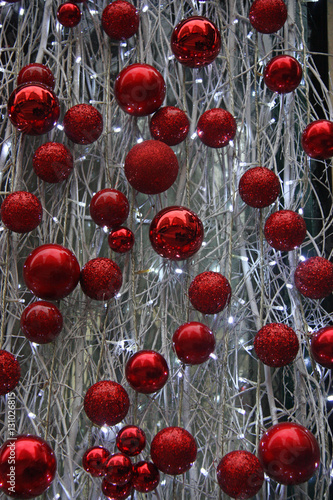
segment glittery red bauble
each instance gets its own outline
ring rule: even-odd
[[[73,142],[79,144],[90,144],[96,141],[100,136],[103,130],[103,120],[102,116],[94,106],[86,104],[77,104],[69,109],[65,114],[63,121],[64,130],[68,138]]]
[[[267,34],[274,33],[281,29],[287,20],[287,9],[283,0],[255,0],[251,6],[249,14],[249,20],[254,29],[261,33]]]
[[[214,23],[205,17],[198,16],[194,16],[180,22],[175,28],[171,37],[171,49],[177,60],[185,66],[193,68],[207,66],[215,60],[221,48],[221,38],[219,30]]]
[[[333,264],[325,258],[316,256],[318,257],[312,257],[303,262],[299,263],[295,271],[294,276],[295,285],[299,292],[304,296],[313,299],[321,299],[331,294],[333,290]]]
[[[55,456],[53,451],[46,441],[39,437],[31,435],[18,435],[4,443],[0,449],[0,490],[10,497],[25,499],[35,498],[45,492],[54,479],[56,472],[57,465]],[[13,462],[14,464],[14,476],[13,471]],[[13,493],[13,483],[15,492]]]
[[[199,119],[197,126],[197,133],[200,140],[206,145],[212,148],[219,148],[227,146],[230,140],[234,139],[237,129],[236,121],[233,116],[226,110],[219,108],[211,109],[203,113]]]
[[[155,490],[159,483],[160,477],[158,468],[151,462],[141,461],[133,465],[133,473],[132,484],[135,490],[144,493]]]
[[[200,364],[208,360],[210,355],[215,350],[215,338],[211,330],[205,325],[199,322],[193,322],[189,322],[182,325],[176,330],[173,336],[173,347],[178,357],[183,363],[193,365]]]
[[[162,142],[170,146],[176,145],[184,141],[188,134],[190,125],[188,118],[185,112],[178,108],[171,106],[167,106],[159,109],[152,117],[150,121],[150,132],[153,138]]]
[[[157,352],[150,350],[142,350],[131,356],[125,367],[125,374],[127,381],[132,388],[138,392],[146,394],[153,393],[161,389],[165,384],[168,378],[169,372],[168,366],[163,356]]]
[[[67,179],[72,171],[73,167],[73,157],[69,149],[62,144],[53,142],[48,142],[41,145],[35,152],[32,163],[33,164],[33,168],[37,176],[43,180],[50,183],[58,183]]]
[[[123,0],[116,0],[104,8],[102,15],[102,27],[106,34],[111,38],[117,40],[122,40],[130,38],[138,31],[139,23],[139,14],[133,4]]]
[[[307,481],[312,477],[320,462],[320,450],[316,439],[312,433],[304,427],[295,423],[283,422],[270,427],[260,440],[258,451],[258,456],[266,474],[276,481],[286,485],[296,485]]]
[[[122,274],[120,269],[116,263],[110,259],[106,258],[96,258],[87,262],[81,271],[80,282],[82,290],[86,295],[95,300],[105,301],[110,299],[118,293],[122,284]]]
[[[232,291],[228,280],[221,274],[217,272],[208,271],[197,275],[191,283],[189,289],[189,298],[193,307],[204,314],[216,314],[222,311],[230,301]]]
[[[277,250],[284,251],[290,251],[301,245],[306,235],[306,225],[304,220],[300,215],[293,211],[287,210],[280,210],[270,215],[265,224],[264,231],[265,237],[270,246]]]
[[[314,121],[308,125],[302,133],[301,142],[302,147],[307,155],[315,159],[330,159],[333,155],[333,122],[325,119]]]
[[[154,250],[161,256],[173,260],[183,260],[188,258],[195,254],[200,248],[203,240],[204,234],[203,226],[201,221],[195,213],[185,207],[177,206],[172,206],[161,210],[154,218],[150,226],[150,230],[149,235],[151,244]]]
[[[129,229],[125,227],[118,227],[120,228],[113,229],[110,233],[108,237],[108,242],[110,249],[118,253],[125,253],[129,251],[133,248],[135,240],[133,232]]]
[[[254,496],[261,489],[264,479],[264,472],[259,460],[254,454],[244,450],[240,450],[230,452],[223,457],[217,467],[217,479],[221,490],[232,498],[236,498],[240,500],[245,500]]]
[[[53,341],[58,336],[62,329],[63,325],[63,318],[61,313],[55,305],[49,302],[43,301],[39,301],[31,304],[25,308],[21,316],[20,323],[21,328],[26,338],[30,341],[39,344],[45,344]]]
[[[130,403],[128,395],[125,389],[119,384],[113,381],[105,380],[96,383],[89,388],[84,399],[84,409],[89,419],[96,425],[101,426],[105,425],[112,426],[117,424],[125,418],[128,412]]]
[[[153,113],[162,105],[166,91],[165,82],[160,72],[150,65],[137,63],[126,67],[120,72],[116,79],[114,89],[114,94],[117,102],[123,111],[134,116],[145,116]]]
[[[124,169],[127,180],[133,188],[142,193],[149,194],[157,194],[165,191],[170,188],[175,181],[177,177],[179,167],[177,158],[174,152],[169,146],[162,142],[154,140],[147,140],[132,147],[126,157]]]
[[[37,227],[40,223],[42,218],[42,206],[38,198],[34,194],[23,191],[17,191],[8,195],[1,204],[0,212],[2,221],[5,226],[12,231],[19,233],[26,233],[31,231]]]
[[[72,28],[78,25],[81,19],[81,12],[79,8],[75,3],[68,2],[59,6],[57,13],[57,18],[60,24],[66,27]]]
[[[184,429],[179,427],[167,427],[158,432],[155,436],[151,444],[151,459],[159,470],[167,474],[176,475],[184,473],[190,469],[196,459],[197,451],[197,445],[192,435]]]
[[[331,369],[333,368],[333,326],[327,326],[314,333],[311,339],[311,350],[313,357],[317,363],[326,368]]]
[[[105,467],[107,460],[110,456],[110,452],[105,448],[100,446],[96,446],[88,449],[84,454],[82,459],[82,463],[84,470],[94,477],[105,477]]]
[[[60,111],[59,101],[51,89],[40,83],[28,83],[19,86],[11,94],[8,101],[8,115],[11,122],[19,131],[29,135],[35,136],[44,134],[53,129],[59,119]]]
[[[105,496],[110,500],[123,500],[129,497],[133,490],[133,486],[132,486],[131,482],[129,482],[123,485],[117,485],[113,484],[106,479],[108,478],[104,478],[102,482],[102,491]]]
[[[90,215],[96,224],[102,227],[106,226],[112,228],[119,226],[127,219],[129,212],[129,203],[127,197],[121,192],[115,189],[106,188],[96,193],[93,197],[90,203]]]
[[[17,80],[17,85],[20,85],[26,83],[36,82],[40,83],[49,87],[53,90],[55,85],[55,81],[54,76],[50,69],[46,66],[42,64],[36,63],[31,63],[21,69],[18,75]]]
[[[274,92],[282,94],[291,92],[297,88],[301,81],[302,77],[302,68],[299,62],[294,58],[288,55],[278,55],[269,61],[264,70],[264,81],[268,88]]]
[[[117,453],[110,456],[107,461],[105,465],[106,476],[106,480],[114,484],[119,485],[123,485],[127,483],[131,480],[132,476],[132,463],[129,457],[122,453]]]
[[[21,375],[20,366],[18,362],[14,356],[9,352],[4,350],[0,350],[0,395],[4,395],[8,393],[14,389],[17,385]]]
[[[132,425],[127,425],[121,429],[118,433],[116,440],[116,444],[119,450],[123,453],[130,456],[135,456],[139,454],[144,448],[146,444],[146,437],[144,431],[140,428],[136,426]]]
[[[280,186],[279,179],[273,171],[265,167],[255,167],[246,171],[242,176],[239,183],[239,193],[243,201],[248,205],[254,208],[263,208],[272,204],[278,197],[280,190]]]
[[[47,300],[58,300],[64,298],[74,290],[78,283],[80,275],[80,267],[74,254],[66,248],[57,244],[46,244],[38,247],[30,253],[25,262],[23,270],[23,277],[26,284],[30,291],[38,297]]]
[[[299,342],[296,334],[293,329],[282,323],[270,323],[261,328],[256,335],[254,341],[254,349],[259,359],[265,364],[272,367],[282,367],[292,362],[295,358],[298,352],[299,346]]]

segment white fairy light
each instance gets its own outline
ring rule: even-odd
[[[233,324],[234,322],[234,317],[233,316],[229,316],[228,321],[229,324]]]
[[[208,356],[210,357],[214,360],[218,359],[217,358],[217,356],[213,353],[212,353]]]
[[[299,260],[303,262],[306,261],[306,257],[302,255],[300,255]]]
[[[28,416],[30,419],[35,419],[36,418],[36,414],[32,413],[34,412],[30,412],[29,411]]]
[[[200,471],[205,477],[208,476],[208,471],[203,468],[201,468]]]
[[[287,285],[286,283],[286,287],[289,289],[292,289],[293,287],[293,285],[288,283]]]
[[[147,12],[149,8],[148,5],[144,5],[142,9],[142,12]]]
[[[109,226],[103,226],[103,232],[105,233],[107,233],[111,230],[107,227]]]
[[[193,140],[197,137],[197,133],[195,131],[191,136],[190,138]]]
[[[175,271],[176,274],[182,274],[183,272],[183,270],[179,268],[176,268]]]
[[[64,127],[60,124],[59,125],[58,123],[57,128],[62,131],[63,129],[64,131]]]
[[[75,61],[76,63],[80,63],[82,59],[80,55],[79,57],[77,57]]]

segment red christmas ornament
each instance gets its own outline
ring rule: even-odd
[[[125,374],[127,381],[132,388],[138,392],[146,394],[154,393],[162,388],[165,384],[168,378],[169,372],[168,366],[163,356],[157,352],[150,350],[142,350],[131,356],[125,367]]]
[[[176,145],[184,141],[188,134],[190,125],[188,118],[185,112],[178,108],[171,106],[167,106],[159,109],[152,117],[150,121],[150,132],[153,138],[162,142],[170,146]]]
[[[179,166],[177,158],[174,152],[169,146],[162,142],[154,140],[147,140],[134,146],[129,152],[126,157],[124,170],[127,179],[133,188],[142,193],[149,194],[157,194],[165,191],[170,188],[177,178]]]
[[[135,490],[140,492],[145,493],[152,491],[158,486],[160,478],[159,469],[151,462],[141,461],[133,465],[133,473],[132,484]]]
[[[215,338],[211,330],[201,322],[189,322],[182,325],[176,330],[173,336],[173,347],[179,359],[185,364],[196,365],[207,361],[210,355],[215,350]]]
[[[101,426],[105,425],[112,426],[117,424],[123,420],[127,415],[130,403],[128,395],[125,389],[119,384],[113,381],[105,380],[96,383],[89,388],[84,399],[84,409],[89,419],[96,425]]]
[[[38,247],[30,253],[25,262],[23,270],[23,277],[26,284],[30,291],[38,297],[47,300],[58,300],[63,298],[70,294],[76,287],[80,276],[80,267],[74,254],[66,248],[57,244],[46,244]]]
[[[144,431],[140,428],[136,426],[132,425],[127,425],[121,429],[118,433],[116,440],[116,444],[118,449],[123,453],[129,456],[135,456],[141,453],[144,448],[146,444],[146,437]]]
[[[256,335],[254,341],[254,349],[259,359],[265,364],[272,367],[282,367],[292,362],[295,358],[298,352],[299,346],[299,342],[296,334],[293,329],[282,323],[270,323],[261,328]]]
[[[264,472],[259,460],[254,454],[244,450],[240,450],[230,452],[223,457],[217,467],[217,480],[222,491],[231,497],[240,500],[245,500],[251,498],[256,495],[261,488],[264,480]]]
[[[319,465],[320,461],[320,450],[316,439],[312,433],[304,427],[295,423],[283,422],[270,427],[262,437],[258,449],[258,456],[266,474],[279,483],[287,485],[295,485],[303,483],[310,479]]]
[[[184,429],[179,427],[167,427],[158,432],[153,439],[151,446],[151,456],[152,460],[158,469],[166,474],[175,475],[182,474],[189,470],[196,459],[197,451],[197,445],[192,435]]]
[[[160,72],[150,65],[137,63],[126,67],[120,72],[116,79],[114,89],[114,94],[117,102],[121,109],[132,116],[145,116],[153,113],[162,105],[166,91],[165,82]]]
[[[272,204],[278,197],[280,190],[280,184],[278,178],[274,172],[265,167],[255,167],[246,171],[242,176],[239,183],[239,193],[243,201],[248,205],[254,208],[263,208]]]
[[[39,83],[28,83],[18,86],[11,94],[8,101],[8,115],[11,122],[19,131],[29,135],[35,136],[44,134],[53,129],[59,119],[60,111],[59,101],[51,89]]]
[[[233,116],[226,110],[219,108],[211,109],[203,113],[199,119],[197,126],[197,133],[200,140],[206,145],[212,148],[219,148],[227,146],[230,140],[234,139],[237,129],[236,121]]]
[[[117,485],[123,485],[127,483],[131,480],[133,472],[132,471],[132,463],[129,457],[121,453],[117,453],[110,456],[105,464],[106,478],[107,481]]]
[[[324,119],[314,121],[308,125],[302,133],[301,144],[306,154],[312,158],[322,160],[331,158],[333,155],[333,122]]]
[[[311,350],[313,357],[317,363],[326,368],[331,369],[333,368],[333,326],[327,326],[314,333],[311,339]]]
[[[127,498],[131,495],[133,488],[131,482],[129,482],[123,485],[117,485],[113,484],[106,479],[108,478],[104,478],[102,482],[102,491],[105,496],[110,500],[123,500]]]
[[[59,6],[57,13],[57,18],[60,24],[66,27],[72,28],[78,25],[81,19],[81,12],[79,8],[75,3],[68,2]]]
[[[189,298],[191,303],[194,308],[204,314],[216,314],[222,311],[230,301],[232,291],[228,280],[221,274],[216,272],[208,271],[197,275],[191,283],[189,289]]]
[[[122,40],[130,38],[138,31],[139,23],[139,14],[133,4],[123,0],[116,0],[105,7],[102,14],[102,27],[106,34],[111,38],[117,40]]]
[[[103,130],[103,120],[102,116],[94,106],[86,104],[77,104],[69,109],[65,114],[63,121],[64,130],[68,138],[75,143],[84,145],[93,143],[99,138]]]
[[[215,60],[219,53],[221,46],[221,38],[219,30],[214,23],[205,17],[198,16],[194,16],[180,22],[175,28],[171,37],[171,49],[177,60],[185,66],[193,68],[202,67],[209,65]]]
[[[100,446],[95,446],[97,447],[92,447],[87,450],[84,454],[82,459],[82,463],[84,470],[94,477],[105,477],[105,467],[107,460],[110,456],[110,452],[105,448]]]
[[[277,250],[284,251],[290,251],[301,245],[306,235],[306,225],[304,220],[298,213],[288,210],[280,210],[270,215],[265,224],[264,231],[265,237],[270,246]]]
[[[299,62],[294,58],[288,55],[278,55],[270,60],[264,70],[264,81],[268,88],[274,92],[282,94],[291,92],[297,88],[301,81],[302,77],[302,68]]]
[[[86,295],[95,300],[105,301],[114,297],[120,290],[122,283],[122,274],[120,269],[116,263],[110,259],[106,258],[96,258],[87,262],[81,271],[80,282],[82,290]]]
[[[31,231],[37,227],[40,223],[42,218],[42,206],[38,198],[34,194],[23,191],[17,191],[8,195],[4,200],[1,205],[0,213],[3,224],[10,230],[19,233],[26,233]]]
[[[127,218],[129,213],[129,203],[127,197],[121,192],[115,189],[106,188],[96,193],[93,197],[90,204],[90,215],[96,224],[102,227],[106,226],[107,227],[112,228],[122,225]]]
[[[57,465],[55,455],[48,443],[39,437],[31,435],[20,435],[5,442],[0,449],[0,490],[10,497],[25,499],[35,498],[45,492],[54,479],[56,472]],[[14,482],[14,492],[11,482]],[[14,461],[14,476],[13,473],[13,459]]]
[[[118,253],[125,253],[129,251],[133,248],[135,240],[133,232],[129,229],[125,227],[118,227],[120,228],[113,229],[110,233],[108,237],[108,242],[110,249]]]
[[[53,90],[55,86],[55,81],[54,76],[50,69],[46,66],[42,64],[36,63],[31,63],[21,69],[18,75],[17,80],[17,86],[25,83],[29,83],[36,82],[45,85]]]
[[[295,285],[299,292],[304,296],[313,299],[321,299],[331,294],[333,290],[333,264],[325,258],[317,256],[318,257],[312,257],[298,264],[294,274]]]
[[[4,395],[12,391],[17,385],[19,381],[21,374],[20,366],[18,362],[14,356],[9,352],[4,350],[0,350],[0,395]]]
[[[39,301],[31,304],[25,308],[21,316],[20,323],[21,328],[26,338],[30,341],[39,344],[45,344],[54,341],[61,331],[63,326],[63,318],[61,313],[55,305],[49,302],[43,301]]]
[[[35,152],[32,163],[33,164],[33,168],[37,176],[43,180],[50,183],[58,183],[67,179],[72,171],[73,167],[73,157],[69,149],[62,144],[53,142],[48,142],[41,145]]]
[[[287,8],[283,0],[255,0],[251,6],[249,14],[249,20],[254,29],[261,33],[267,34],[274,33],[281,29],[287,20]]]
[[[203,226],[201,221],[195,213],[185,207],[177,206],[172,206],[161,210],[154,218],[150,226],[150,230],[149,235],[151,244],[154,250],[161,256],[173,260],[184,260],[194,255],[200,248],[203,240],[204,234]]]

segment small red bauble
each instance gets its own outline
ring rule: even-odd
[[[36,63],[31,63],[21,69],[18,75],[17,80],[17,85],[20,85],[26,83],[36,82],[40,83],[49,87],[53,90],[55,85],[55,81],[54,76],[50,69],[46,66],[42,64]]]
[[[129,212],[129,203],[127,197],[121,192],[115,189],[106,188],[96,193],[93,197],[90,203],[90,215],[96,224],[102,227],[107,226],[105,227],[113,228],[121,225],[127,219]]]
[[[132,484],[135,490],[140,492],[145,493],[152,491],[158,486],[160,478],[159,469],[151,462],[141,461],[133,465],[133,471]]]
[[[81,19],[81,12],[79,8],[75,3],[68,2],[59,6],[57,13],[57,18],[59,22],[62,26],[71,28],[77,26]]]
[[[255,0],[251,6],[249,14],[249,20],[254,29],[261,33],[267,34],[274,33],[281,29],[287,20],[287,8],[283,0]]]
[[[123,485],[117,485],[113,484],[106,479],[108,478],[104,478],[102,482],[102,491],[105,496],[110,500],[123,500],[129,497],[133,490],[133,487],[131,482],[129,482]]]
[[[205,17],[198,16],[194,16],[180,22],[175,28],[171,37],[171,49],[177,60],[185,66],[193,68],[206,66],[215,60],[221,48],[221,38],[219,30],[214,23]]]
[[[127,425],[121,429],[118,433],[116,440],[116,444],[118,449],[123,453],[130,456],[135,456],[141,453],[144,448],[146,444],[146,437],[144,431],[140,428],[136,426],[132,425]]]
[[[280,190],[280,186],[279,179],[273,171],[265,167],[255,167],[246,171],[242,176],[239,183],[239,193],[243,201],[248,205],[254,208],[263,208],[272,204],[278,197]]]
[[[122,453],[117,453],[110,456],[109,457],[105,465],[106,480],[114,484],[119,485],[123,485],[127,483],[131,480],[133,472],[132,471],[132,463],[129,457]]]
[[[39,301],[31,304],[25,308],[21,316],[20,323],[21,328],[26,338],[30,341],[39,344],[45,344],[51,342],[56,339],[63,327],[63,318],[61,313],[55,305],[49,302],[43,301]]]
[[[146,394],[154,393],[162,388],[165,384],[168,378],[169,372],[168,366],[163,356],[157,352],[150,350],[142,350],[131,356],[125,367],[125,375],[128,382],[131,387],[138,392]]]
[[[12,391],[17,385],[19,381],[21,374],[20,366],[16,358],[9,352],[4,350],[0,350],[0,395],[4,395]]]
[[[154,140],[147,140],[132,147],[126,157],[124,169],[127,180],[133,188],[142,193],[149,194],[157,194],[165,191],[170,188],[177,178],[179,166],[177,158],[174,152],[169,146],[162,142]]]
[[[322,160],[331,158],[333,155],[333,122],[322,119],[323,120],[318,120],[311,123],[306,127],[302,134],[301,140],[301,144],[306,154],[312,158]]]
[[[111,453],[105,448],[100,446],[95,446],[97,447],[92,447],[87,450],[84,454],[82,459],[82,463],[84,470],[94,477],[105,477],[105,465]]]
[[[124,0],[116,0],[105,7],[102,14],[102,27],[106,34],[111,38],[117,40],[122,40],[130,38],[138,31],[139,23],[139,15],[134,5]]]
[[[64,298],[74,290],[78,283],[80,276],[80,267],[74,254],[66,248],[57,244],[45,244],[34,249],[26,259],[23,270],[23,277],[26,284],[30,291],[38,297],[47,300],[58,300]]]
[[[191,303],[194,308],[204,314],[216,314],[222,311],[225,307],[230,302],[231,294],[232,293],[229,281],[221,274],[217,272],[208,271],[197,275],[191,283],[189,289],[189,298]]]
[[[270,215],[265,224],[264,231],[265,237],[270,246],[277,250],[284,251],[290,251],[301,245],[306,235],[306,225],[304,220],[300,215],[293,211],[287,210],[280,210]]]
[[[10,497],[25,499],[35,498],[45,492],[54,479],[56,472],[57,465],[55,455],[48,443],[39,437],[31,435],[19,435],[5,442],[0,449],[0,490]],[[15,475],[11,475],[13,470],[12,459],[14,460]],[[13,485],[11,480],[14,476],[14,492]]]
[[[270,323],[261,328],[256,335],[254,341],[254,349],[259,359],[265,364],[271,367],[282,367],[292,362],[295,358],[298,352],[299,346],[299,342],[296,334],[293,329],[282,323]]]
[[[10,230],[19,233],[26,233],[31,231],[37,227],[40,223],[42,218],[42,206],[38,198],[34,194],[23,191],[15,191],[7,196],[1,205],[0,213],[3,224]]]
[[[63,121],[64,130],[68,138],[75,143],[84,145],[93,143],[99,138],[103,130],[103,119],[101,114],[94,106],[86,104],[77,104],[69,109],[65,114]]]
[[[269,61],[264,70],[264,81],[268,88],[274,92],[282,94],[291,92],[297,88],[301,81],[302,77],[302,68],[299,62],[294,58],[288,55],[278,55]]]
[[[194,255],[200,248],[203,240],[204,234],[203,226],[201,221],[195,213],[185,207],[177,206],[168,207],[160,211],[154,218],[150,226],[150,230],[149,235],[151,244],[154,250],[161,256],[173,260],[184,260]]]
[[[222,491],[231,497],[241,500],[245,500],[254,496],[261,489],[264,479],[264,472],[259,460],[254,454],[244,450],[230,452],[223,457],[217,467],[217,480]]]
[[[207,361],[210,355],[215,350],[215,338],[211,330],[205,325],[199,322],[193,322],[189,322],[182,325],[176,330],[173,336],[173,347],[179,359],[185,364],[196,365]]]
[[[18,86],[11,94],[8,101],[8,115],[11,122],[19,131],[29,135],[35,136],[44,134],[53,129],[59,119],[60,111],[59,101],[56,96],[50,88],[39,83],[29,83]]]
[[[89,419],[96,425],[101,426],[105,425],[112,426],[117,424],[125,418],[128,412],[130,403],[128,395],[125,389],[119,384],[113,381],[105,380],[96,383],[89,388],[84,399],[84,409]]]
[[[197,445],[192,435],[184,429],[179,427],[167,427],[158,432],[153,439],[151,446],[151,456],[152,460],[158,469],[166,474],[175,475],[182,474],[189,470],[196,459],[197,451]]]
[[[32,162],[34,171],[38,177],[47,182],[52,183],[58,183],[66,180],[72,171],[73,167],[73,157],[69,149],[62,144],[53,142],[48,142],[43,144],[35,151]]]
[[[214,108],[203,113],[199,119],[197,126],[197,133],[200,140],[206,145],[212,148],[221,148],[227,146],[230,140],[234,139],[237,129],[236,121],[233,116],[226,110],[219,108]]]
[[[133,248],[135,240],[133,232],[129,229],[125,227],[120,227],[112,230],[108,237],[108,242],[110,249],[118,253],[125,253],[129,251]]]
[[[295,285],[299,292],[304,296],[313,299],[322,299],[329,295],[333,292],[333,264],[325,258],[317,256],[318,257],[312,257],[298,264],[294,274],[294,279]]]
[[[314,333],[311,339],[311,350],[313,357],[317,363],[326,368],[331,369],[333,368],[333,326],[327,326]]]
[[[166,91],[165,82],[160,72],[150,65],[137,63],[126,67],[120,72],[116,79],[114,89],[114,94],[117,102],[123,111],[133,116],[145,116],[153,113],[162,105]]]
[[[178,108],[171,106],[167,106],[159,109],[152,117],[150,121],[150,132],[153,138],[162,142],[170,146],[176,145],[184,141],[188,134],[190,125],[188,118],[185,112]]]
[[[295,485],[303,483],[310,479],[319,465],[320,461],[320,450],[316,439],[312,433],[304,427],[295,423],[283,422],[270,427],[260,440],[258,451],[258,456],[266,474],[279,483],[287,485]]]
[[[96,258],[87,262],[81,271],[80,282],[82,290],[86,295],[95,300],[105,301],[114,297],[120,290],[122,283],[122,274],[118,265],[110,259],[106,258]]]

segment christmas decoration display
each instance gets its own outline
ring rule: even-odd
[[[294,280],[297,290],[304,296],[313,299],[321,299],[329,295],[333,292],[333,264],[325,258],[318,256],[316,256],[300,262],[296,268],[294,275]]]
[[[129,211],[129,203],[127,197],[121,192],[115,189],[106,188],[96,193],[91,200],[90,205],[90,214],[95,223],[100,226],[105,226],[112,228],[122,225],[128,217]]]
[[[151,462],[144,461],[140,461],[133,465],[133,471],[132,484],[135,490],[140,492],[145,493],[155,490],[158,485],[160,480],[160,476],[158,468]]]
[[[151,444],[151,459],[159,470],[167,474],[174,475],[183,474],[192,467],[197,455],[197,445],[192,435],[185,429],[178,427],[167,427],[158,432],[155,436]]]
[[[109,499],[114,500],[122,500],[128,498],[131,493],[133,489],[131,482],[129,482],[123,485],[116,485],[108,481],[105,477],[102,482],[102,491],[105,496]]]
[[[178,358],[184,363],[193,365],[200,364],[208,360],[209,357],[215,349],[215,340],[214,335],[208,327],[201,323],[197,322],[190,322],[182,325],[176,330],[173,336],[173,346]]]
[[[34,194],[23,191],[15,191],[7,196],[1,204],[0,213],[3,224],[10,230],[19,233],[27,233],[38,227],[42,219],[42,206],[38,198]]]
[[[249,20],[254,29],[261,33],[268,34],[275,33],[283,27],[287,19],[288,11],[287,13],[287,8],[283,0],[255,0],[252,4],[249,13]]]
[[[127,381],[134,390],[141,393],[148,394],[158,391],[166,384],[169,374],[169,368],[163,356],[158,352],[150,350],[144,350],[136,353],[129,359],[126,365],[125,372]]]
[[[259,359],[265,364],[272,367],[279,367],[284,366],[292,362],[295,358],[299,349],[299,342],[296,334],[293,329],[284,324],[278,323],[270,323],[261,328],[254,338],[254,349]]]
[[[255,167],[246,171],[242,176],[239,182],[239,193],[244,203],[254,208],[262,208],[271,205],[278,197],[280,190],[280,185],[279,180],[275,173],[265,167]]]
[[[112,250],[118,253],[125,253],[129,251],[133,248],[135,240],[133,232],[129,229],[125,227],[120,227],[112,230],[109,234],[108,239],[108,243],[111,249]]]
[[[132,463],[129,457],[121,453],[115,453],[108,458],[105,465],[106,476],[106,480],[114,484],[121,486],[127,483],[131,480],[132,476]]]
[[[49,302],[43,301],[37,301],[39,302],[34,302],[25,308],[21,316],[20,323],[21,328],[26,338],[30,341],[39,344],[45,344],[51,342],[57,338],[63,327],[63,318],[61,313],[55,305]]]
[[[186,113],[182,110],[173,106],[167,106],[159,109],[152,117],[150,121],[150,132],[153,138],[162,142],[170,146],[174,146],[185,140],[189,132],[190,124]]]
[[[230,113],[224,109],[216,108],[207,111],[201,115],[197,125],[197,133],[200,140],[206,145],[213,148],[219,148],[227,146],[229,143],[235,136],[237,129],[236,121]]]
[[[89,388],[84,398],[84,410],[89,419],[96,425],[100,426],[105,425],[112,426],[117,424],[125,418],[128,412],[130,403],[128,395],[125,389],[118,383],[109,380],[105,380],[96,383]]]
[[[291,92],[297,88],[301,81],[302,77],[302,68],[299,62],[291,56],[287,55],[278,55],[271,59],[266,66],[264,70],[264,81],[268,88],[274,92],[282,94]]]
[[[1,349],[0,352],[0,395],[4,395],[8,393],[14,389],[17,385],[19,381],[21,375],[21,371],[20,366],[16,358],[10,352]]]
[[[222,274],[211,271],[206,271],[196,276],[190,285],[188,293],[190,302],[194,308],[204,314],[216,314],[222,311],[230,301],[232,291],[228,280]]]
[[[290,251],[302,244],[306,235],[306,225],[304,219],[298,214],[290,210],[280,210],[270,215],[265,224],[264,231],[265,237],[270,246],[277,250],[284,251]]]
[[[62,144],[53,142],[48,142],[41,145],[35,152],[32,162],[33,168],[37,176],[44,181],[51,183],[58,183],[67,179],[71,173],[73,168],[73,156],[67,147]]]
[[[105,467],[107,460],[110,456],[110,452],[105,448],[101,446],[96,446],[88,449],[84,454],[82,458],[82,464],[85,471],[89,473],[93,477],[104,477],[106,472]]]
[[[306,154],[312,158],[319,159],[330,159],[333,155],[333,123],[332,121],[321,119],[323,120],[316,120],[310,123],[304,130],[301,137],[301,144]]]
[[[326,368],[331,369],[333,368],[333,326],[327,326],[322,328],[311,336],[311,350],[313,357],[317,363]]]
[[[114,297],[120,290],[122,283],[122,274],[118,265],[110,259],[106,258],[97,258],[91,260],[85,264],[81,271],[80,279],[80,283],[82,290],[86,295],[95,300],[105,301]]]
[[[72,28],[78,25],[81,19],[81,12],[78,6],[75,3],[67,2],[60,5],[57,11],[57,18],[60,24],[65,27]]]
[[[129,456],[135,456],[141,453],[144,448],[146,444],[146,437],[144,431],[140,428],[134,425],[127,425],[120,430],[117,435],[116,442],[117,448],[123,453]]]
[[[131,37],[137,33],[139,25],[139,15],[133,4],[123,0],[115,0],[104,8],[102,15],[102,27],[106,34],[111,38],[117,40],[123,40]]]
[[[17,78],[17,84],[18,86],[25,83],[37,82],[42,84],[54,90],[55,85],[55,81],[54,76],[50,69],[46,66],[42,64],[36,63],[32,63],[23,67],[20,71]]]
[[[103,130],[103,118],[99,111],[93,106],[89,104],[77,104],[66,111],[63,121],[63,127],[67,136],[72,142],[85,145],[95,142],[100,136]]]

